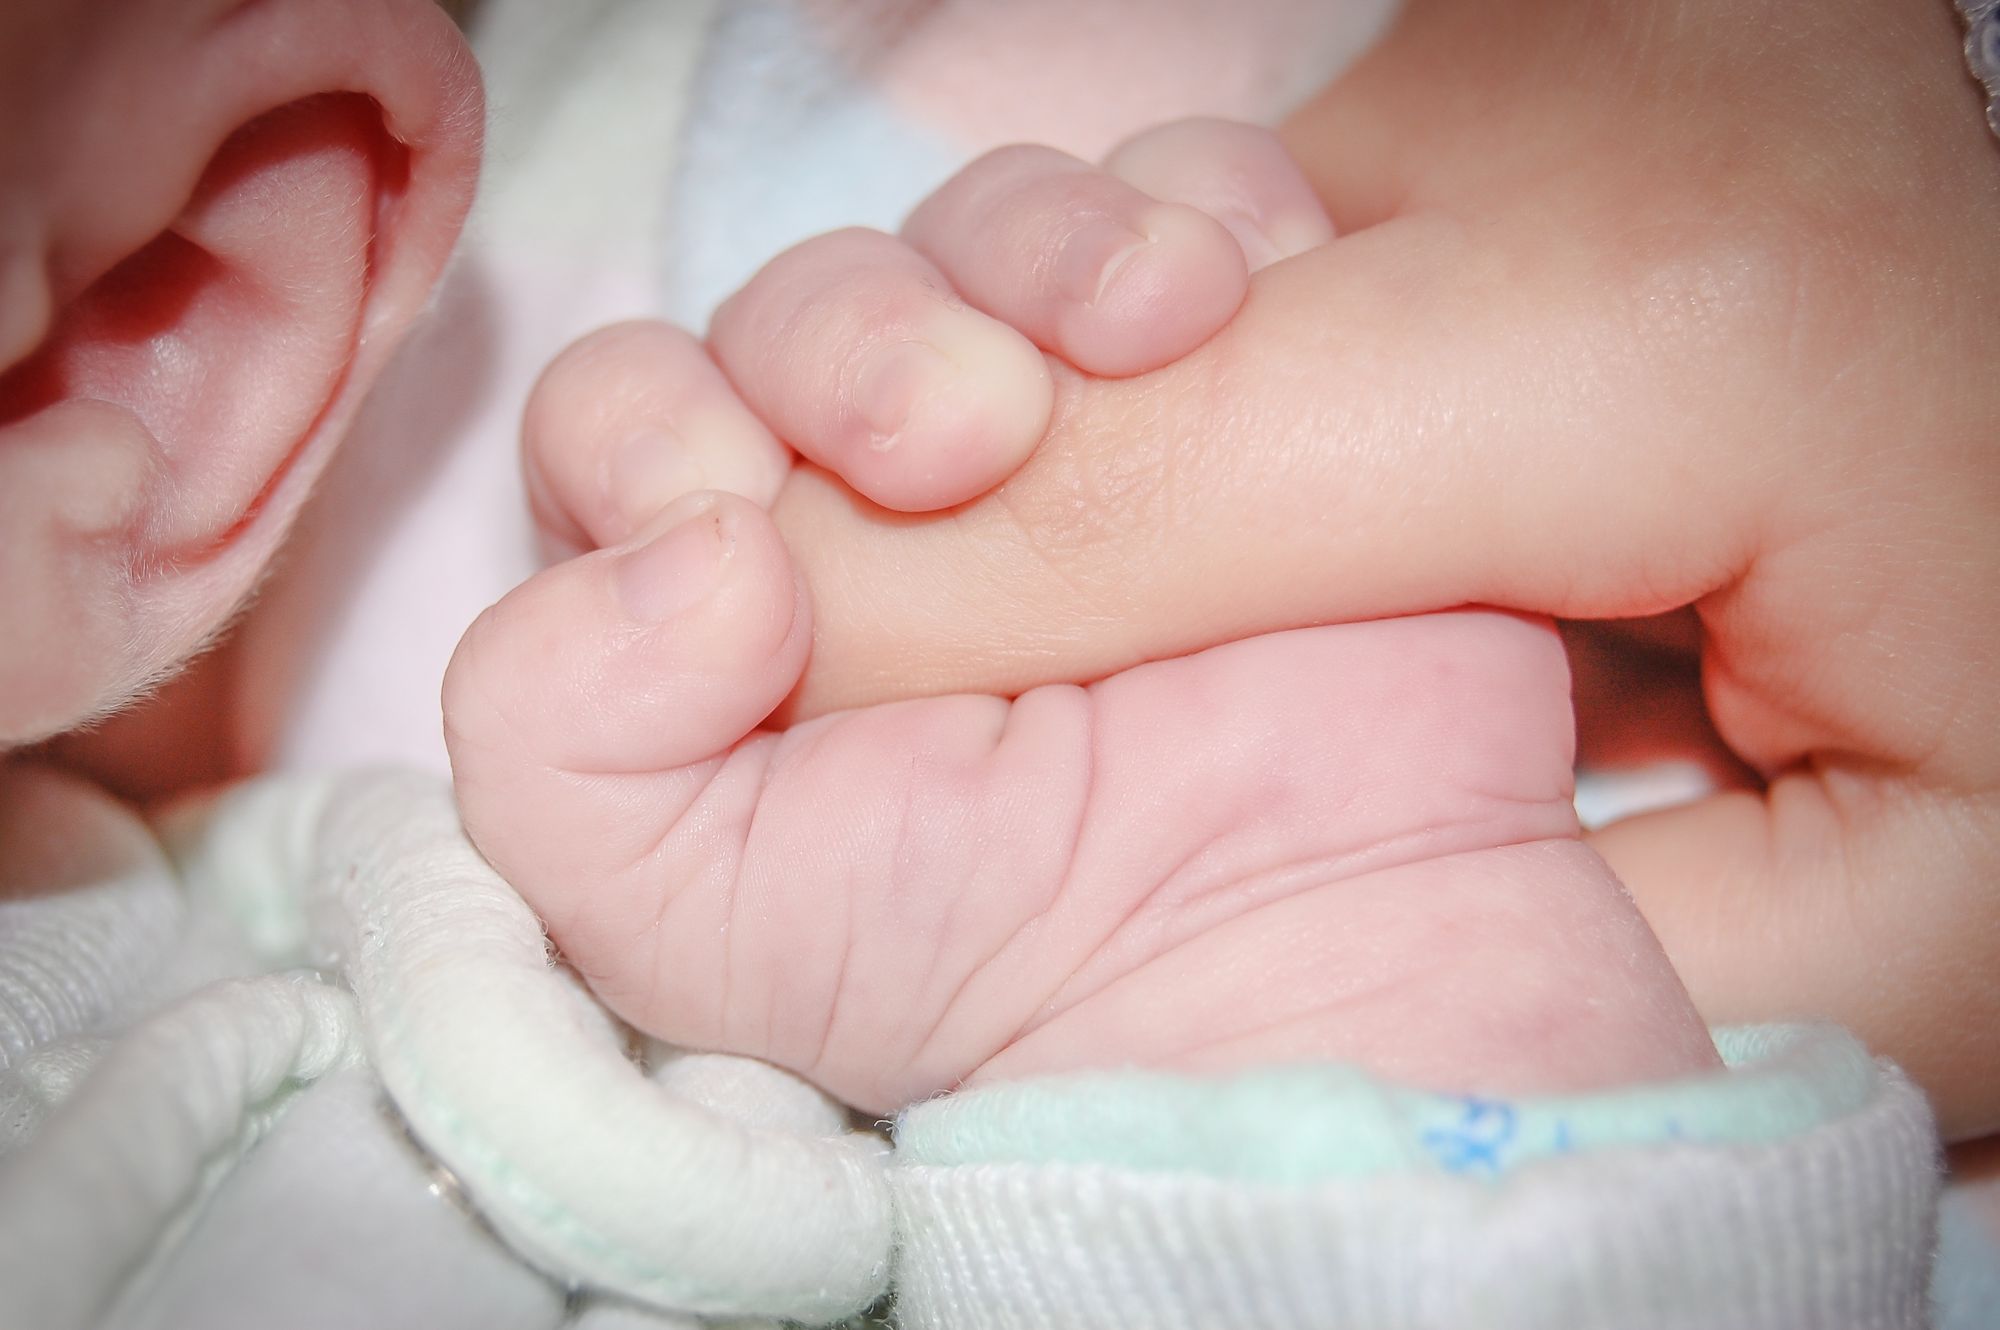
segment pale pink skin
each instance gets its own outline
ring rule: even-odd
[[[1571,725],[1564,653],[1548,625],[1498,613],[1469,612],[1276,634],[1130,670],[1087,688],[1047,686],[1016,699],[941,697],[828,715],[776,734],[751,730],[795,686],[811,644],[809,603],[769,517],[737,497],[703,493],[676,502],[639,542],[572,560],[519,589],[474,624],[446,680],[448,735],[467,829],[606,1003],[638,1027],[675,1043],[759,1056],[800,1072],[845,1101],[879,1113],[962,1083],[1122,1064],[1211,1073],[1298,1059],[1346,1059],[1415,1085],[1462,1091],[1554,1091],[1652,1080],[1716,1065],[1704,1027],[1640,916],[1600,860],[1580,842],[1570,800]]]
[[[1212,1073],[1298,1059],[1346,1059],[1412,1084],[1459,1091],[1564,1090],[1648,1080],[1715,1066],[1706,1031],[1646,925],[1601,861],[1581,843],[1570,800],[1572,723],[1563,650],[1547,623],[1482,611],[1275,634],[1018,698],[943,697],[822,715],[794,694],[815,636],[811,600],[843,587],[797,577],[787,549],[788,495],[836,485],[864,521],[953,523],[947,507],[1008,481],[1087,377],[1141,373],[1180,359],[1230,320],[1254,271],[1329,241],[1332,224],[1275,138],[1244,126],[1197,120],[1148,131],[1095,167],[1046,149],[1008,148],[978,160],[917,209],[898,237],[851,230],[808,241],[775,259],[718,312],[705,343],[659,324],[622,324],[583,339],[550,366],[529,402],[525,431],[529,490],[554,545],[587,553],[529,580],[473,625],[446,679],[447,734],[467,829],[605,1001],[639,1027],[676,1043],[766,1057],[878,1113],[967,1082],[1124,1064]],[[1079,503],[1119,504],[1115,476],[1079,478]],[[751,732],[783,703],[791,729]]]

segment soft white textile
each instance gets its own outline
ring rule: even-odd
[[[904,1243],[898,1263],[898,1308],[910,1330],[1268,1330],[1428,1330],[1599,1327],[1627,1330],[1911,1330],[1924,1324],[1936,1185],[1931,1120],[1919,1094],[1891,1075],[1866,1111],[1775,1147],[1673,1147],[1572,1157],[1525,1170],[1496,1187],[1438,1175],[1404,1175],[1301,1189],[1065,1164],[898,1168],[892,1171]]]
[[[221,983],[170,1007],[116,1042],[27,1145],[0,1161],[0,1325],[53,1330],[98,1323],[113,1295],[149,1261],[162,1254],[231,1162],[253,1143],[297,1085],[354,1062],[357,1055],[351,995],[304,977],[276,975]]]
[[[408,1138],[405,1127],[367,1067],[342,1070],[303,1090],[191,1222],[169,1258],[127,1287],[102,1330],[425,1330],[463,1326],[489,1330],[545,1330],[563,1321],[565,1291],[493,1240],[475,1217],[446,1201],[449,1184]]]
[[[172,870],[157,845],[125,810],[78,778],[38,768],[0,769],[0,1154],[26,1130],[15,1123],[6,1106],[27,1089],[6,1075],[20,1069],[32,1050],[44,1050],[86,1029],[129,1013],[144,1000],[147,984],[166,956],[181,923],[181,902]],[[54,1074],[44,1058],[43,1075]]]

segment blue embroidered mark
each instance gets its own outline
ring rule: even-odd
[[[1455,1173],[1483,1172],[1489,1175],[1497,1174],[1505,1165],[1504,1152],[1513,1142],[1518,1129],[1517,1112],[1512,1104],[1466,1096],[1459,1120],[1450,1126],[1425,1130],[1421,1137],[1422,1142],[1445,1169]]]

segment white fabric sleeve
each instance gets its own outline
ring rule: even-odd
[[[1801,1330],[1914,1330],[1925,1325],[1938,1178],[1937,1144],[1924,1098],[1894,1067],[1874,1063],[1841,1034],[1868,1083],[1857,1103],[1796,1134],[1750,1144],[1665,1143],[1538,1158],[1498,1178],[1456,1176],[1421,1164],[1318,1181],[1258,1182],[1191,1158],[1188,1167],[1048,1158],[1011,1162],[988,1148],[962,1163],[912,1163],[907,1135],[890,1175],[900,1217],[896,1307],[904,1330],[1417,1330],[1602,1327],[1624,1330]],[[1201,1123],[1204,1133],[1282,1131],[1296,1140],[1307,1103],[1287,1107],[1291,1120],[1235,1121],[1211,1113]],[[1314,1119],[1327,1134],[1367,1128],[1353,1113],[1322,1112]]]

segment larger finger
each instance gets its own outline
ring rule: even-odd
[[[1051,680],[1089,678],[1261,631],[1489,602],[1580,618],[1643,613],[1699,598],[1735,565],[1763,493],[1740,465],[1710,468],[1689,457],[1684,418],[1667,407],[1681,389],[1653,370],[1622,375],[1617,409],[1547,411],[1573,377],[1607,378],[1598,328],[1574,315],[1593,303],[1594,275],[1553,250],[1520,255],[1470,247],[1452,222],[1413,219],[1342,238],[1258,276],[1255,296],[1217,337],[1171,367],[1128,381],[1078,382],[1044,444],[1004,486],[942,523],[887,523],[817,476],[797,475],[774,508],[825,613],[799,714],[924,691],[1017,690]]]

